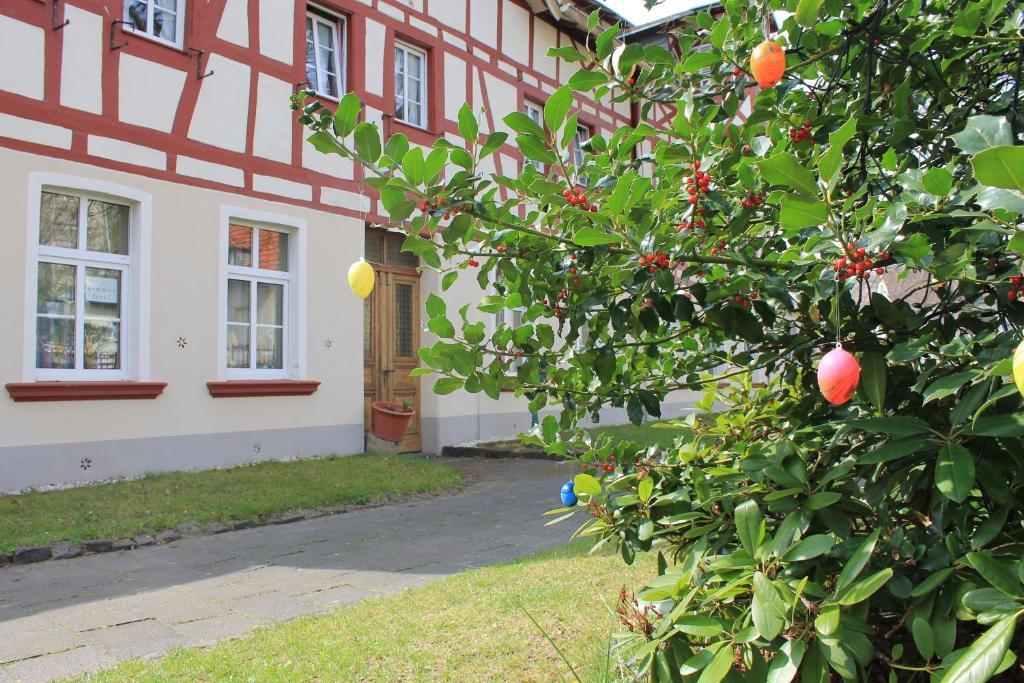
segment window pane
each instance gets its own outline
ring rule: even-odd
[[[83,360],[85,369],[98,369],[113,370],[120,369],[120,321],[95,319],[91,320],[87,318],[84,324],[84,351]]]
[[[313,30],[313,20],[307,16],[306,23],[306,75],[309,86],[315,90],[320,90],[320,85],[317,80],[317,72],[315,56],[315,50]]]
[[[58,316],[74,316],[76,307],[76,266],[41,262],[38,265],[38,289],[37,310],[39,314]]]
[[[145,0],[125,0],[125,13],[124,20],[128,22],[133,28],[143,31],[147,31],[148,9],[148,2]]]
[[[227,327],[227,367],[232,368],[250,368],[249,356],[250,344],[249,334],[250,328],[248,324],[229,324]]]
[[[327,23],[317,22],[317,32],[322,55],[329,55],[333,57],[334,47],[334,38],[335,32],[333,26]],[[326,62],[323,66],[326,68],[330,68]]]
[[[284,272],[288,270],[288,235],[279,231],[265,230],[259,230],[259,268]]]
[[[395,320],[396,340],[395,353],[397,357],[409,357],[414,355],[413,344],[413,308],[412,293],[413,289],[412,285],[398,283],[395,287]]]
[[[418,79],[422,78],[422,59],[420,55],[411,52],[406,56],[407,68],[406,70],[410,77]]]
[[[400,238],[389,238],[387,241],[387,253],[388,265],[408,266],[414,268],[418,266],[418,258],[414,253],[400,251],[405,240]]]
[[[228,304],[227,319],[229,323],[243,323],[248,324],[250,321],[250,287],[249,282],[245,281],[228,279]]]
[[[86,318],[99,317],[111,319],[121,319],[121,271],[112,269],[86,268],[84,296]]]
[[[252,249],[253,231],[251,227],[231,225],[229,228],[229,248],[228,261],[229,265],[248,267],[252,267]]]
[[[95,200],[89,200],[87,214],[87,249],[91,251],[125,255],[129,254],[129,207],[122,205]]]
[[[43,192],[41,196],[39,243],[42,245],[74,249],[78,248],[78,231],[80,202],[79,197]]]
[[[176,14],[177,6],[177,0],[154,0],[153,21],[153,34],[171,42],[176,42],[177,36],[177,18]]]
[[[269,327],[257,326],[257,369],[283,369],[283,329],[279,327]]]
[[[74,336],[75,322],[73,318],[56,318],[38,317],[36,335],[36,367],[43,369],[73,369],[75,364],[75,341]]]
[[[368,231],[366,234],[364,249],[366,260],[373,263],[383,264],[384,260],[383,249],[383,245],[384,239],[382,235],[379,231]]]
[[[283,285],[264,283],[260,282],[257,287],[257,324],[276,325],[283,325],[283,305],[284,301],[283,294],[284,289]]]

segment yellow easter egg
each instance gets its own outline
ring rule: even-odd
[[[1017,347],[1013,357],[1012,366],[1013,377],[1019,391],[1024,395],[1024,342]]]
[[[348,282],[353,293],[360,299],[365,299],[373,290],[375,283],[375,273],[371,265],[365,261],[361,260],[351,264],[348,273]]]

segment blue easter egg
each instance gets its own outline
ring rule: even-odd
[[[562,487],[560,493],[561,501],[564,507],[571,507],[576,505],[578,499],[574,491],[574,485],[573,481],[567,481]]]

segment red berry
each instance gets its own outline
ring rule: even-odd
[[[575,278],[572,282],[573,285],[578,287],[581,283],[581,281],[579,278]]]
[[[880,267],[875,269],[876,274],[881,276],[882,275],[883,275],[885,271],[884,268],[883,268]]]
[[[700,160],[695,160],[693,163],[693,167],[694,169],[698,169],[701,167],[701,163]]]
[[[658,270],[656,266],[650,266],[648,270],[649,273],[653,274],[657,272],[657,270]]]
[[[1017,300],[1016,299],[1019,293],[1015,290],[1011,290],[1007,292],[1007,299],[1011,301]]]
[[[598,206],[596,205],[591,205],[590,207],[590,211],[593,212],[597,212],[598,210]]]

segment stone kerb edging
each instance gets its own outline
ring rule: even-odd
[[[312,509],[307,508],[260,516],[258,520],[247,519],[233,522],[229,524],[213,521],[201,526],[193,522],[186,522],[153,534],[142,534],[132,538],[110,539],[89,539],[78,545],[65,540],[46,545],[21,547],[11,554],[0,553],[0,568],[16,565],[22,565],[51,560],[69,559],[85,555],[127,550],[154,545],[171,543],[187,537],[216,534],[264,526],[284,524],[394,504],[420,501],[461,492],[472,481],[464,472],[462,485],[431,492],[384,496],[363,503]]]

